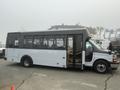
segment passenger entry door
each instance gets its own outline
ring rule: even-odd
[[[73,37],[71,36],[72,37],[68,37],[67,40],[67,64],[69,65],[73,63]]]
[[[73,36],[68,36],[67,41],[67,62],[68,66],[73,67],[81,67],[82,57],[82,36],[80,35],[71,35]]]

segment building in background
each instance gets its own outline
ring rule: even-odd
[[[96,34],[96,29],[92,27],[88,27],[77,24],[73,25],[68,25],[62,24],[60,25],[55,25],[51,26],[48,30],[75,30],[73,29],[77,30],[75,29],[87,28],[91,35],[92,33],[92,35]]]
[[[66,25],[62,24],[60,25],[55,25],[51,26],[48,30],[69,30],[72,29],[70,30],[76,29],[85,28],[85,27],[77,24],[75,25]]]

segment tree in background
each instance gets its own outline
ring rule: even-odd
[[[91,34],[95,35],[97,32],[96,28],[94,27],[87,27],[87,28]]]
[[[76,29],[87,28],[91,35],[92,34],[96,34],[96,28],[92,27],[88,27],[77,24],[73,25],[68,25],[63,24],[59,25],[55,25],[51,26],[48,30],[70,30],[74,29],[72,30]]]

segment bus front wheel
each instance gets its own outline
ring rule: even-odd
[[[96,61],[94,65],[94,70],[99,73],[104,73],[108,72],[109,68],[109,64],[105,61],[101,60],[100,61]]]
[[[21,64],[25,67],[29,67],[33,65],[32,59],[28,57],[24,57],[23,59],[22,57]]]

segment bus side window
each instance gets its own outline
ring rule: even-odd
[[[31,36],[27,36],[29,37],[24,37],[24,47],[27,48],[32,48],[33,44],[33,40]]]
[[[48,42],[47,38],[43,38],[43,48],[48,48]]]
[[[14,46],[14,45],[10,39],[7,44],[8,49],[9,48],[13,48]]]
[[[12,48],[20,47],[19,46],[19,41],[20,40],[16,39],[13,38],[9,40],[7,44],[7,47]]]
[[[36,38],[35,38],[33,43],[35,44],[33,45],[39,45],[40,44],[40,40]]]
[[[65,39],[61,38],[57,38],[56,41],[56,47],[61,49],[65,49]]]
[[[34,48],[42,48],[42,38],[40,37],[34,37],[34,42],[33,40]]]
[[[54,46],[54,39],[50,38],[48,41],[48,47],[50,48],[54,48],[55,44]]]
[[[19,47],[19,40],[16,39],[14,42],[14,47]]]

